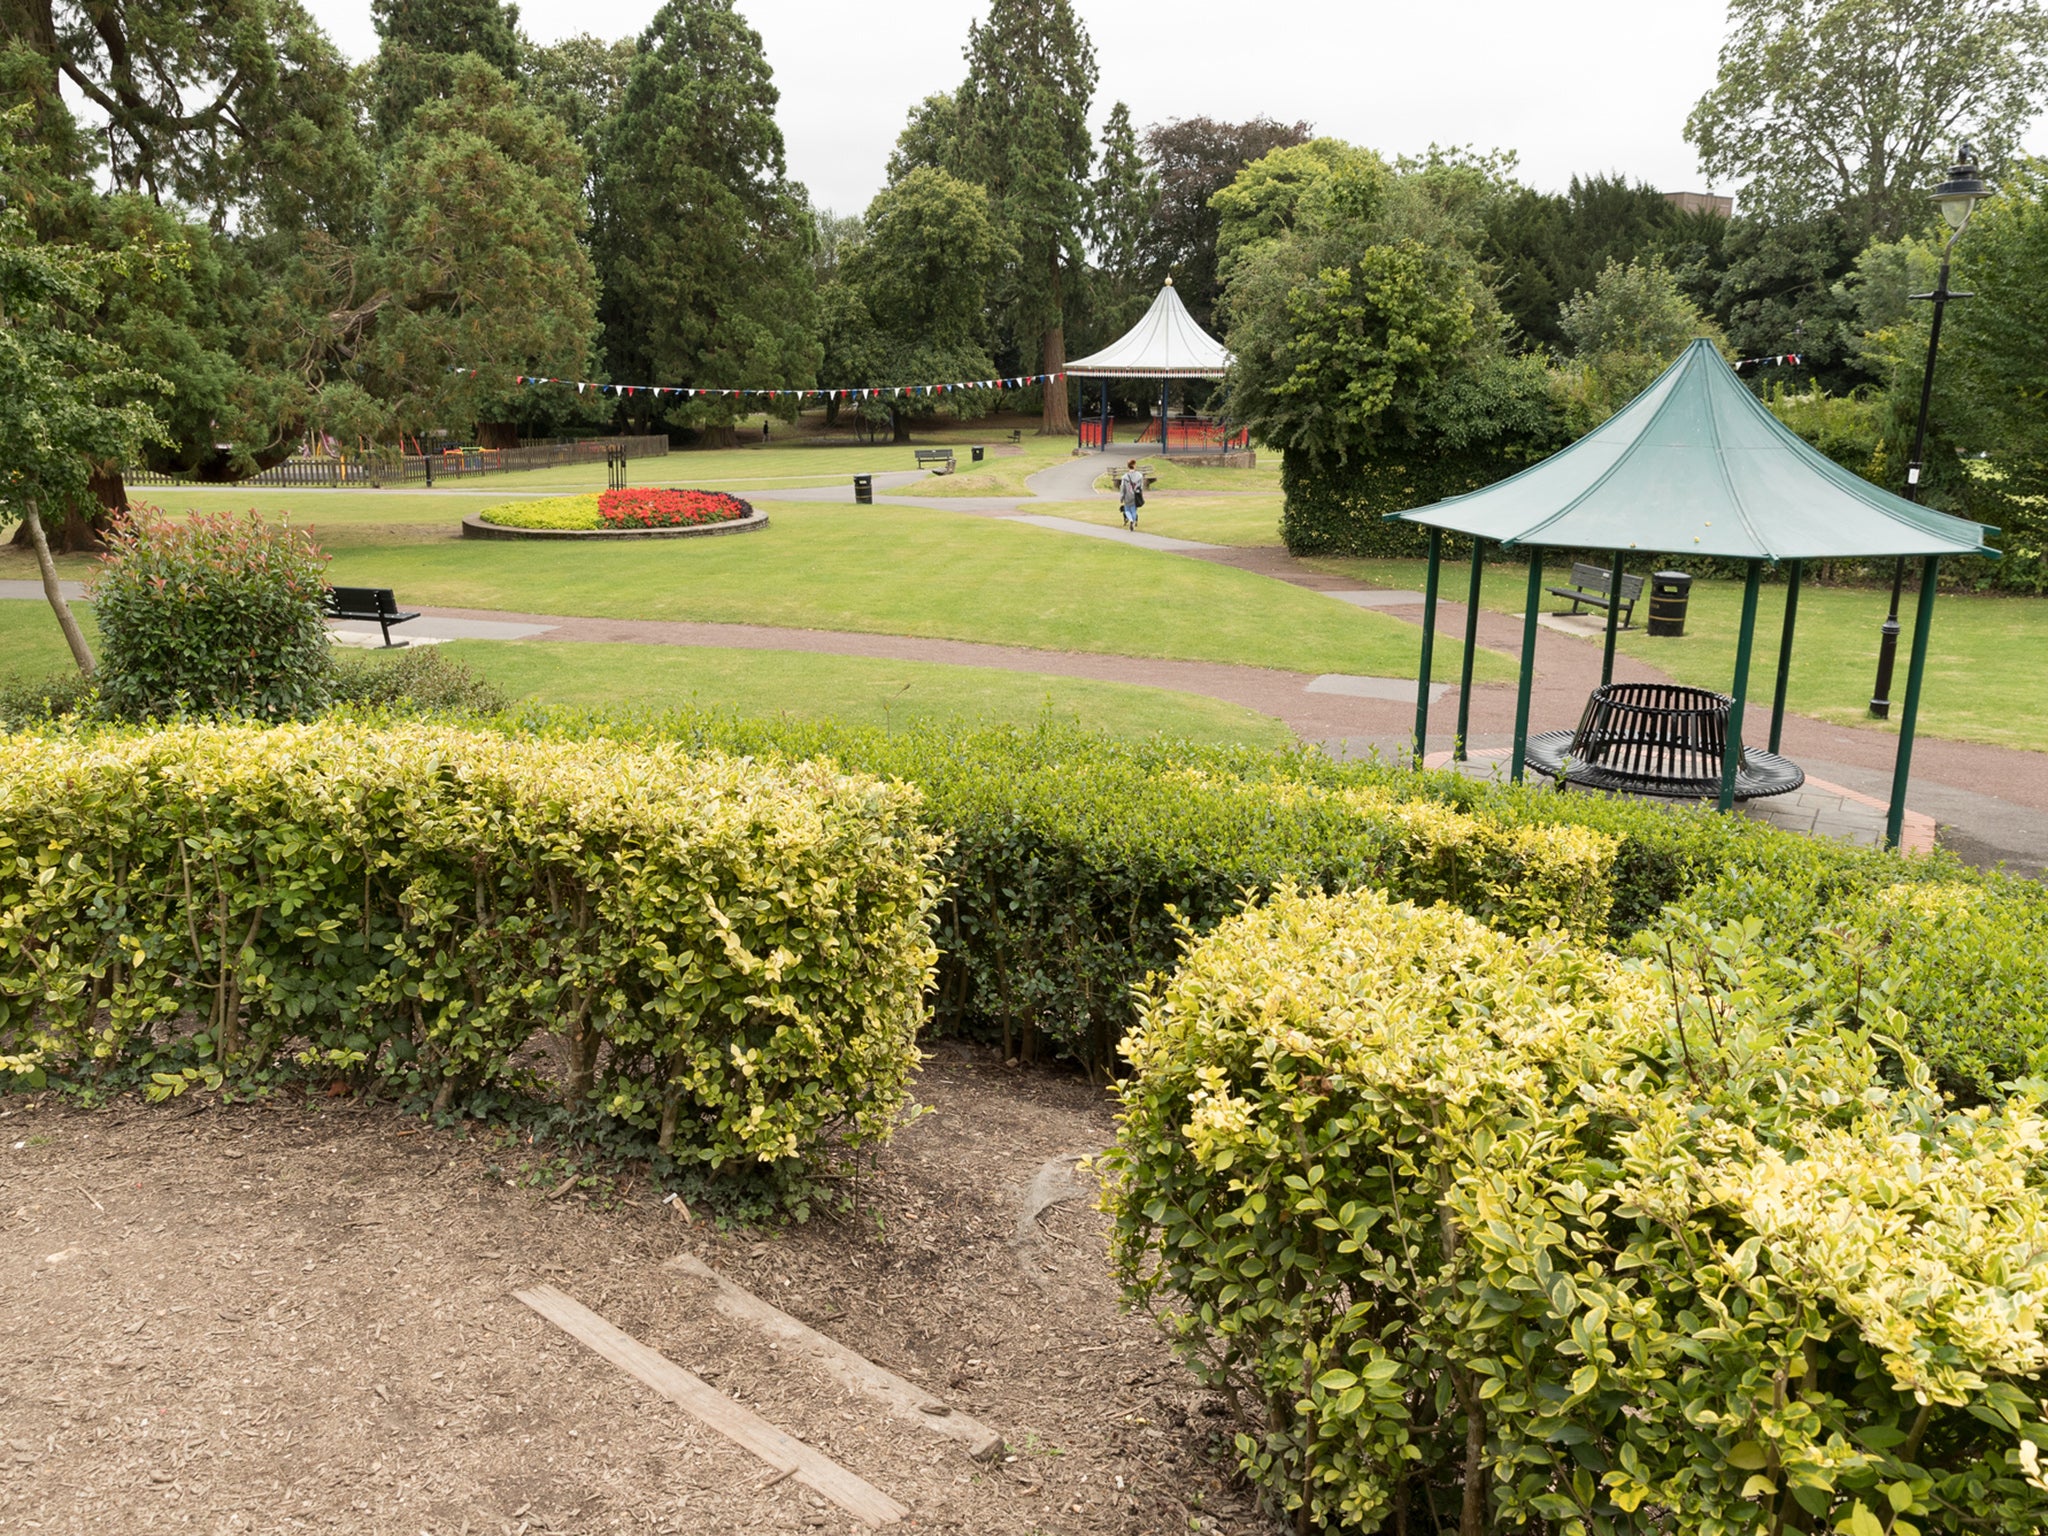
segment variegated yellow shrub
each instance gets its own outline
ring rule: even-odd
[[[1115,1260],[1131,1301],[1156,1310],[1197,1370],[1238,1402],[1242,1466],[1300,1531],[1444,1530],[1757,1536],[1788,1531],[2032,1533],[2048,1525],[2048,1491],[2037,1474],[2048,1351],[2048,1088],[1958,1111],[1898,1043],[1816,1012],[1815,981],[1758,956],[1755,928],[1683,931],[1670,969],[1582,948],[1555,931],[1517,940],[1447,908],[1284,890],[1193,944],[1177,974],[1152,990],[1130,1038],[1119,1143],[1109,1158]]]
[[[1396,826],[1406,858],[1391,887],[1407,899],[1453,905],[1511,933],[1539,932],[1552,921],[1579,938],[1596,941],[1606,937],[1614,896],[1614,865],[1620,838],[1578,825],[1515,823],[1475,816],[1435,800],[1399,798],[1386,789],[1347,790],[1344,797],[1363,817]]]
[[[238,1081],[289,1055],[338,1072],[395,1079],[431,1090],[442,1107],[509,1078],[536,1035],[561,1038],[563,1098],[650,1130],[675,1157],[716,1165],[813,1160],[829,1142],[885,1138],[905,1103],[934,955],[928,932],[936,841],[917,824],[915,792],[814,764],[778,765],[601,741],[531,740],[424,724],[370,730],[341,723],[271,729],[203,725],[147,732],[0,736],[0,1067],[17,1076],[89,1065],[159,1067],[167,1089],[195,1062]]]

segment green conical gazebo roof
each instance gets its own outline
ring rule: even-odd
[[[1918,506],[1871,484],[1825,457],[1780,422],[1745,386],[1708,340],[1694,341],[1671,367],[1623,410],[1561,452],[1504,481],[1475,492],[1390,516],[1507,545],[1611,550],[1768,560],[1996,554],[1983,540],[1989,528]]]

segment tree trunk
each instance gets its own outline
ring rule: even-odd
[[[89,488],[100,509],[87,516],[67,516],[53,528],[42,524],[42,535],[54,551],[60,553],[100,553],[106,549],[106,535],[116,515],[125,515],[130,508],[122,472],[117,466],[94,469],[89,480]],[[29,548],[35,543],[25,518],[11,540],[16,548]]]
[[[739,444],[736,426],[730,423],[719,425],[707,425],[700,429],[702,435],[699,446],[706,449],[723,449],[736,448]]]
[[[908,443],[911,439],[909,418],[903,413],[892,410],[891,416],[892,442],[897,443]]]
[[[488,449],[512,450],[520,447],[520,436],[518,424],[509,422],[478,423],[477,429],[479,446]]]
[[[1059,436],[1072,435],[1075,429],[1068,404],[1066,380],[1061,377],[1048,380],[1043,386],[1043,408],[1040,435]],[[1063,325],[1057,323],[1043,335],[1041,372],[1052,375],[1063,375],[1066,366]]]
[[[89,678],[95,670],[94,658],[64,596],[34,499],[26,501],[23,523],[35,550],[46,597],[54,612],[81,673]]]

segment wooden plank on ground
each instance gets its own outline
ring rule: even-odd
[[[821,1453],[772,1424],[551,1286],[540,1285],[513,1293],[515,1298],[580,1342],[756,1457],[814,1490],[873,1528],[893,1524],[909,1513],[908,1508]]]
[[[818,1361],[842,1386],[884,1403],[896,1416],[917,1422],[932,1432],[960,1443],[977,1459],[991,1458],[1003,1450],[1003,1439],[995,1430],[955,1410],[928,1391],[879,1366],[848,1347],[824,1335],[725,1278],[691,1254],[682,1253],[667,1262],[667,1267],[713,1285],[713,1305],[724,1315],[749,1324]]]

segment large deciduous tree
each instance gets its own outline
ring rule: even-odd
[[[216,479],[236,478],[286,455],[302,427],[305,393],[293,370],[262,365],[263,326],[290,313],[278,295],[282,272],[309,236],[353,241],[366,231],[373,167],[362,137],[349,68],[295,0],[151,1],[11,0],[0,12],[8,43],[0,58],[0,93],[30,108],[45,168],[39,185],[29,186],[11,166],[7,184],[41,239],[114,255],[134,247],[181,253],[145,295],[120,282],[101,289],[93,330],[139,368],[163,376],[174,386],[165,438],[147,449],[151,466]],[[110,459],[94,468],[98,506],[48,507],[42,520],[60,548],[97,547],[108,509],[125,505],[121,461]],[[60,80],[106,121],[90,136],[79,129],[59,93]],[[94,189],[94,172],[103,174],[111,190]]]
[[[1562,372],[1568,426],[1575,436],[1599,425],[1642,391],[1696,338],[1707,337],[1726,353],[1726,344],[1718,329],[1680,289],[1667,267],[1657,260],[1609,263],[1590,286],[1561,306],[1559,329],[1574,354]]]
[[[783,137],[774,115],[779,96],[757,34],[736,14],[729,0],[668,0],[643,35],[618,109],[604,131],[592,238],[602,282],[605,348],[616,378],[723,388],[769,387],[814,376],[819,362],[812,250],[813,220],[804,189],[787,175]],[[677,420],[729,437],[735,415],[729,400],[699,399],[675,411]]]
[[[1984,474],[1971,476],[1965,508],[2003,526],[2001,583],[2024,590],[2048,593],[2048,344],[2048,159],[2028,159],[2007,167],[1998,195],[1980,208],[1955,251],[1958,281],[1974,297],[1949,309],[1936,395],[1939,416],[1953,422],[1949,436],[1988,457]],[[1895,375],[1916,401],[1929,305],[1913,304],[1913,361]],[[1922,291],[1936,251],[1929,249],[1914,285]]]
[[[123,461],[143,443],[163,433],[150,401],[168,390],[163,381],[131,365],[119,348],[95,333],[104,287],[113,282],[144,283],[165,254],[132,249],[116,256],[38,239],[22,209],[0,210],[0,380],[0,523],[20,520],[34,549],[45,592],[81,672],[92,672],[92,654],[64,599],[42,522],[44,512],[67,513],[93,505],[92,476],[106,460]],[[27,125],[29,112],[19,107],[0,120],[0,161],[9,165],[28,152],[13,136]]]
[[[959,167],[960,103],[954,93],[942,92],[927,97],[911,109],[887,164],[886,173],[889,182],[896,183],[920,167],[940,169]]]
[[[2005,158],[2048,96],[2048,14],[2039,0],[1728,0],[1729,29],[1716,84],[1694,107],[1685,129],[1708,175],[1738,183],[1746,211],[1794,220],[1834,211],[1847,220],[1858,238],[1893,238],[1916,222],[1925,184],[1937,178],[1959,138],[1973,137],[1994,162]]]
[[[521,77],[528,99],[557,118],[584,151],[590,172],[595,175],[602,128],[621,100],[637,51],[631,38],[607,42],[588,34],[578,34],[551,45],[526,47],[520,61]]]
[[[1036,351],[1038,373],[1064,373],[1069,274],[1085,261],[1084,241],[1093,142],[1087,121],[1097,79],[1095,51],[1069,0],[992,0],[988,15],[969,29],[967,77],[956,96],[958,118],[951,171],[987,189],[1000,231],[1016,255],[1004,295],[1013,342],[1023,356]],[[1044,391],[1041,433],[1062,435],[1073,430],[1064,383],[1052,383]]]
[[[1220,290],[1216,253],[1221,216],[1211,201],[1244,167],[1275,150],[1306,142],[1313,134],[1307,122],[1284,124],[1265,117],[1234,123],[1199,116],[1150,126],[1144,134],[1144,147],[1160,188],[1151,248],[1156,270],[1173,276],[1180,297],[1200,324],[1212,326]]]
[[[986,348],[988,295],[1008,253],[990,215],[987,195],[981,188],[929,167],[915,170],[874,198],[865,216],[863,238],[845,252],[827,309],[833,320],[831,361],[852,372],[826,379],[829,387],[892,388],[910,380],[976,380],[997,372]],[[978,391],[888,396],[862,404],[864,415],[887,414],[899,441],[907,437],[911,418],[976,413],[987,396]]]
[[[332,264],[308,270],[328,283],[306,305],[318,324],[304,364],[319,393],[314,415],[351,418],[372,400],[392,426],[414,434],[436,427],[458,430],[497,416],[487,407],[520,374],[582,372],[595,340],[596,291],[591,262],[579,238],[584,223],[584,158],[558,120],[521,99],[516,86],[477,56],[460,56],[452,63],[447,96],[423,103],[390,149],[375,207],[375,236],[361,251],[334,250]]]
[[[1508,323],[1500,311],[1476,248],[1481,238],[1477,209],[1498,185],[1492,168],[1440,158],[1395,169],[1370,152],[1327,138],[1276,151],[1249,166],[1215,200],[1222,217],[1218,243],[1227,283],[1221,309],[1234,362],[1226,384],[1226,414],[1283,453],[1284,537],[1298,551],[1400,552],[1381,544],[1379,513],[1487,484],[1555,443],[1556,415],[1541,362],[1507,354]]]

